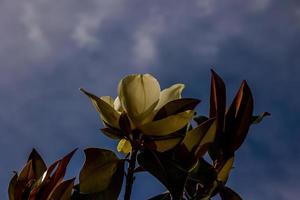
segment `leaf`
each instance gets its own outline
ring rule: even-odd
[[[137,159],[139,164],[146,170],[149,172],[161,182],[170,192],[173,200],[178,200],[182,198],[185,181],[187,177],[187,171],[181,168],[181,166],[174,161],[170,159],[170,157],[165,154],[152,151],[148,150],[145,150],[139,154]]]
[[[97,111],[98,111],[102,120],[106,123],[115,128],[118,128],[119,126],[119,120],[120,114],[110,105],[106,102],[100,98],[93,94],[88,92],[82,88],[80,88],[80,91],[87,95],[89,97]]]
[[[37,179],[39,179],[47,169],[46,165],[42,158],[39,154],[35,149],[33,149],[29,156],[28,161],[32,160],[32,166],[34,174],[34,178]]]
[[[74,184],[74,182],[75,178],[62,182],[55,187],[47,199],[48,200],[70,200],[71,198],[72,191]]]
[[[155,121],[145,124],[138,128],[142,131],[143,135],[156,136],[164,136],[175,132],[179,130],[188,124],[188,123],[192,118],[194,114],[193,110],[189,110],[187,111],[181,112],[177,114],[166,117],[166,118]]]
[[[160,194],[149,199],[147,200],[172,200],[171,196],[169,192],[164,192],[166,193]]]
[[[225,183],[226,183],[229,176],[229,174],[233,166],[234,161],[234,157],[232,157],[228,159],[224,164],[218,171],[218,173],[217,180],[222,182]]]
[[[156,151],[160,152],[164,152],[169,150],[173,148],[179,144],[182,140],[182,137],[174,137],[172,138],[160,140],[156,140],[152,141],[154,142],[155,147],[154,147]]]
[[[220,191],[220,193],[219,193],[221,197],[222,200],[242,200],[242,198],[235,192],[231,189],[227,187],[223,187]]]
[[[211,70],[212,75],[211,76],[211,84],[210,103],[210,108],[209,117],[211,118],[216,117],[217,123],[217,135],[221,135],[224,124],[224,119],[226,107],[226,90],[224,82],[218,75],[215,71]]]
[[[47,180],[47,184],[43,185],[41,189],[42,193],[40,199],[46,199],[48,196],[57,185],[60,184],[63,179],[65,175],[67,166],[69,163],[72,157],[76,151],[78,149],[75,149],[69,153],[61,159],[57,161],[56,161],[49,167],[45,176],[45,180]],[[51,175],[52,171],[56,168],[55,172],[54,170],[52,177]]]
[[[16,172],[15,172],[13,177],[10,181],[8,188],[8,192],[9,200],[15,200],[15,187],[17,183],[18,176]]]
[[[213,166],[211,165],[206,161],[202,158],[200,158],[195,167],[190,171],[185,187],[186,192],[191,196],[203,197],[209,195],[214,183],[217,177],[217,173]]]
[[[262,114],[256,116],[252,116],[251,122],[252,124],[256,124],[260,123],[263,119],[264,117],[272,115],[268,112],[265,112],[261,113]]]
[[[120,130],[115,129],[110,127],[106,127],[101,129],[100,129],[104,135],[105,135],[111,138],[112,139],[122,139],[124,137]]]
[[[113,176],[109,185],[106,190],[105,190],[101,192],[90,194],[83,194],[79,192],[80,185],[76,186],[75,185],[75,190],[73,194],[71,199],[74,200],[117,200],[119,196],[122,186],[124,175],[124,160],[120,160],[120,161],[118,164],[117,169]]]
[[[96,193],[106,190],[109,185],[111,181],[113,175],[116,171],[119,160],[115,154],[111,151],[103,149],[89,148],[84,150],[86,158],[85,162],[80,172],[79,180],[80,182],[80,192],[88,194],[92,193]]]
[[[208,120],[209,118],[205,116],[201,115],[196,117],[195,116],[194,121],[199,125]]]
[[[212,142],[214,138],[215,133],[216,132],[210,129],[215,121],[214,119],[210,119],[205,122],[199,125],[195,128],[189,131],[184,138],[182,142],[182,144],[186,147],[189,152],[196,151],[196,149],[200,144],[201,142],[203,145],[203,142]],[[209,137],[209,141],[208,139]]]
[[[240,88],[233,101],[226,115],[225,120],[225,132],[223,140],[224,140],[225,149],[229,155],[229,156],[240,147],[244,140],[247,134],[252,121],[253,105],[253,98],[249,87],[246,81],[243,81]]]
[[[200,103],[200,100],[191,98],[184,98],[180,99],[177,99],[169,102],[160,109],[157,113],[154,118],[154,120],[159,120],[167,117],[173,115],[189,110],[194,110],[196,106]]]

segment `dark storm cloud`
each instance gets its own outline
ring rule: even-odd
[[[107,147],[114,145],[104,137],[100,137],[98,129],[101,125],[95,112],[85,97],[78,92],[78,87],[82,86],[100,95],[111,95],[115,97],[118,80],[126,74],[149,72],[158,77],[164,87],[176,82],[182,82],[187,85],[185,95],[201,98],[204,102],[199,107],[199,112],[207,112],[209,84],[209,70],[212,65],[228,84],[228,97],[232,98],[242,79],[248,79],[256,100],[256,112],[270,111],[273,116],[251,130],[247,142],[237,155],[237,163],[230,184],[239,191],[245,199],[297,199],[300,174],[295,170],[300,164],[298,143],[299,139],[296,118],[300,112],[298,104],[300,100],[299,90],[300,40],[300,6],[296,1],[283,1],[269,0],[241,1],[233,0],[222,2],[214,0],[182,1],[127,1],[91,0],[83,1],[63,0],[58,3],[46,0],[5,0],[0,2],[0,57],[1,61],[0,74],[0,105],[1,159],[0,196],[6,196],[6,186],[9,179],[11,170],[19,169],[25,161],[25,157],[32,147],[38,148],[49,162],[75,147],[98,146]],[[134,194],[136,199],[141,199],[164,189],[150,186],[149,191]],[[70,170],[76,174],[82,162],[82,153],[78,153]],[[154,180],[150,179],[143,185],[150,185]],[[141,184],[137,184],[138,190],[143,190]]]

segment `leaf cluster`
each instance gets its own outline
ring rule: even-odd
[[[218,194],[222,200],[239,200],[243,198],[226,185],[234,164],[235,153],[243,143],[252,124],[257,124],[266,116],[271,114],[265,112],[257,116],[253,114],[253,97],[247,82],[243,81],[228,109],[226,105],[226,89],[224,81],[212,70],[211,83],[210,106],[208,116],[194,116],[195,123],[186,123],[186,114],[190,115],[201,100],[190,98],[182,98],[173,100],[165,104],[156,112],[152,122],[142,127],[133,127],[128,114],[124,112],[118,116],[107,103],[100,98],[84,90],[83,91],[92,101],[97,110],[102,114],[104,109],[106,113],[114,113],[105,116],[103,133],[111,138],[120,140],[118,150],[126,153],[123,159],[118,158],[115,153],[109,150],[96,148],[89,148],[84,150],[85,156],[85,162],[79,174],[79,183],[75,185],[75,178],[64,180],[68,164],[76,149],[47,167],[41,156],[34,149],[29,156],[28,161],[20,173],[16,172],[9,184],[8,192],[10,200],[118,200],[124,181],[126,184],[124,200],[129,200],[134,180],[134,175],[140,172],[148,172],[162,183],[166,187],[166,192],[153,197],[148,200],[208,200]],[[185,123],[177,127],[170,135],[169,133],[172,128],[163,126],[164,123],[170,124],[171,120],[174,124]],[[109,124],[109,120],[114,120],[114,127]],[[207,153],[210,159],[203,159]],[[169,134],[164,134],[167,129]]]

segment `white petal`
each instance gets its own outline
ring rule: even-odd
[[[177,115],[172,115],[160,120],[150,122],[150,123],[145,124],[138,128],[142,131],[142,134],[156,136],[162,136],[167,135],[173,133],[187,125],[194,115],[194,111],[189,110],[176,114]]]
[[[181,94],[186,85],[183,84],[175,84],[170,87],[165,89],[162,91],[161,91],[158,104],[155,109],[155,110],[159,110],[162,107],[169,102],[174,100],[179,99],[181,98]]]
[[[115,99],[113,105],[114,109],[120,112],[123,112],[124,111],[121,105],[121,103],[119,97],[115,97],[117,98]]]
[[[111,106],[113,107],[114,106],[113,102],[114,104],[114,99],[113,101],[112,97],[108,96],[103,96],[99,98],[101,99],[107,103]]]
[[[154,77],[149,74],[136,74],[134,75],[130,75],[121,80],[119,84],[118,93],[122,107],[126,111],[133,122],[138,125],[145,123],[147,121],[151,121],[152,119],[147,120],[146,118],[150,115],[145,113],[151,113],[154,109],[159,99],[160,93],[160,86],[158,82]]]

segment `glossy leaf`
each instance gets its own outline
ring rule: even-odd
[[[35,178],[34,176],[35,180],[36,179],[40,178],[47,169],[46,165],[42,158],[39,154],[35,149],[33,149],[29,156],[28,161],[32,160],[32,166]]]
[[[224,119],[226,107],[226,90],[224,82],[217,74],[215,71],[211,70],[212,75],[211,76],[211,84],[210,103],[210,110],[209,115],[210,119],[215,117],[217,122],[217,133],[219,136],[222,132],[222,131],[224,124]]]
[[[47,200],[69,200],[71,199],[72,189],[74,185],[74,182],[75,178],[62,182],[56,186],[48,197]]]
[[[114,129],[115,128],[106,127],[101,129],[100,129],[102,133],[112,139],[122,139],[124,137],[120,130]]]
[[[160,140],[154,140],[155,150],[159,152],[164,152],[169,150],[173,148],[179,144],[182,140],[182,137],[174,137],[172,138]]]
[[[119,120],[120,114],[110,105],[106,102],[100,98],[93,94],[88,92],[82,88],[80,88],[80,92],[81,91],[89,97],[97,111],[98,111],[100,115],[102,120],[106,123],[115,128],[118,128],[119,126]]]
[[[74,200],[117,200],[119,196],[122,186],[124,174],[124,162],[125,161],[121,160],[120,161],[118,164],[117,169],[113,176],[109,185],[105,190],[97,193],[87,194],[80,193],[79,188],[80,187],[79,185],[75,187],[75,190],[73,194],[71,199]]]
[[[84,150],[86,158],[85,162],[80,172],[79,180],[80,182],[80,192],[88,194],[93,193],[98,193],[105,190],[109,185],[111,181],[113,175],[116,171],[119,160],[115,154],[111,151],[103,149],[89,148]]]
[[[145,151],[139,154],[138,157],[138,161],[141,166],[155,177],[169,190],[172,195],[172,200],[177,200],[181,199],[186,178],[187,178],[187,171],[186,171],[179,166],[176,162],[171,160],[170,157],[165,154],[147,150],[145,150]]]
[[[187,149],[189,152],[196,151],[196,149],[201,143],[202,145],[205,143],[210,143],[213,141],[215,134],[215,130],[213,130],[213,125],[215,121],[214,119],[211,119],[199,125],[195,128],[189,131],[186,135],[182,143]]]
[[[179,130],[188,124],[188,123],[192,118],[194,114],[194,112],[190,110],[173,115],[169,116],[163,119],[155,121],[145,124],[138,128],[141,130],[144,135],[155,136],[164,136],[175,132]]]
[[[227,160],[226,161],[222,167],[218,170],[218,174],[217,178],[219,182],[220,181],[224,183],[226,183],[227,180],[229,176],[229,174],[233,166],[234,161],[234,157],[232,157]]]
[[[240,147],[247,135],[252,120],[253,106],[253,99],[250,88],[244,80],[240,88],[233,101],[226,115],[225,124],[225,133],[224,135],[225,147],[228,153],[231,154]]]
[[[222,200],[242,200],[242,198],[235,192],[231,189],[227,187],[223,187],[220,191],[220,195]]]
[[[202,158],[201,157],[195,166],[190,172],[188,178],[186,182],[185,189],[189,196],[196,196],[200,198],[200,197],[204,197],[210,194],[210,191],[213,185],[213,184],[217,177],[217,173],[213,166],[211,165],[206,161]]]
[[[154,118],[154,120],[159,120],[167,117],[173,115],[189,110],[194,110],[196,106],[200,103],[200,100],[191,98],[184,98],[180,99],[177,99],[169,102],[160,109],[156,114]]]

